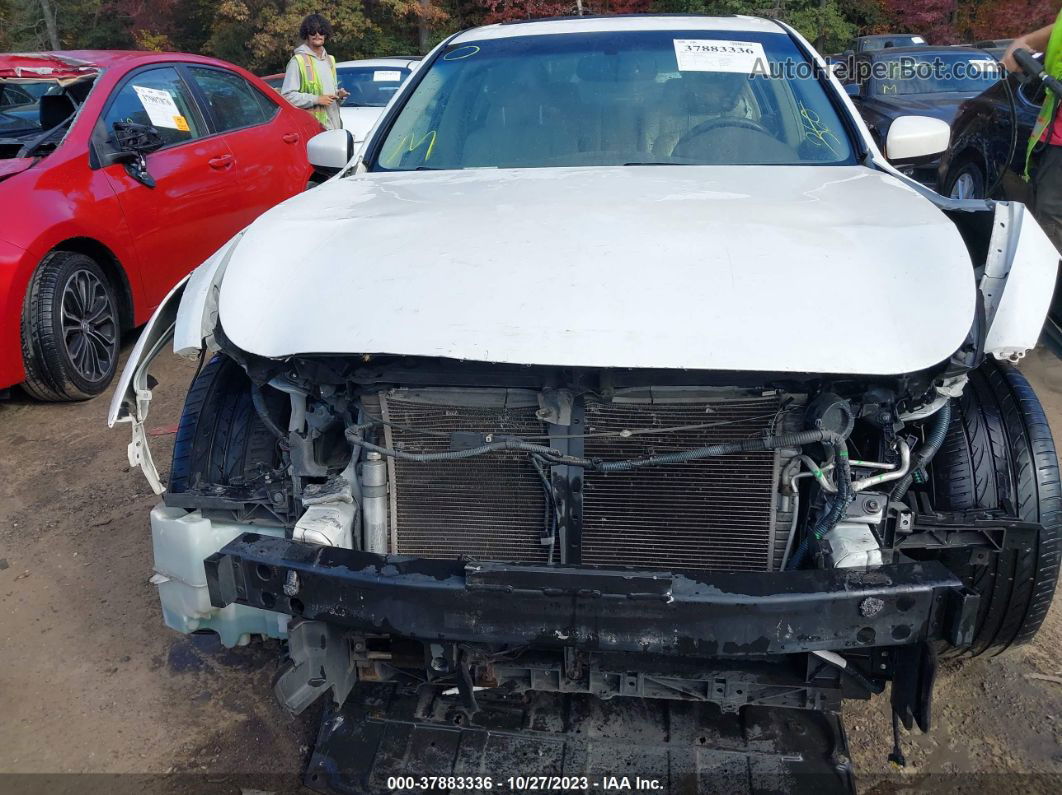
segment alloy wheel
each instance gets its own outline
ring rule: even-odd
[[[62,295],[62,323],[63,335],[69,361],[81,377],[91,382],[97,382],[106,378],[113,368],[118,352],[118,326],[116,310],[105,286],[96,274],[86,269],[79,269],[74,272],[67,282]]]
[[[958,176],[952,186],[949,197],[955,199],[973,199],[982,197],[976,195],[976,184],[972,175],[966,171]]]

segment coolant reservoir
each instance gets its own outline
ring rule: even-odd
[[[252,531],[261,535],[284,537],[284,528],[218,521],[204,518],[200,512],[168,507],[160,503],[150,513],[155,573],[150,582],[158,587],[165,624],[171,628],[186,634],[200,630],[212,630],[217,632],[223,645],[228,647],[248,644],[253,633],[275,638],[287,638],[288,616],[234,603],[224,608],[213,607],[210,603],[203,561],[242,533]]]

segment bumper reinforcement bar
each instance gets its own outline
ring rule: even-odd
[[[970,643],[979,599],[939,562],[886,566],[868,572],[838,569],[785,572],[670,572],[615,568],[484,563],[379,555],[245,533],[205,560],[211,604],[221,608],[233,602],[359,630],[432,641],[477,642],[712,657],[728,657],[909,644],[939,637],[959,647]]]

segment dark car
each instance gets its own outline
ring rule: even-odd
[[[991,192],[991,198],[1012,199],[1028,203],[1028,187],[1021,177],[1024,167],[1026,149],[1025,144],[1032,130],[1042,99],[1038,86],[1024,84],[1017,75],[1012,74],[979,95],[961,103],[952,125],[952,138],[948,149],[941,157],[938,170],[940,192],[953,198],[987,198],[986,191]]]
[[[859,37],[855,39],[853,46],[848,52],[857,54],[867,52],[876,51],[888,48],[896,48],[918,46],[928,46],[923,36],[912,34],[879,34]]]
[[[990,89],[962,104],[953,124],[952,139],[948,149],[941,157],[938,169],[939,192],[952,198],[965,199],[992,198],[1031,204],[1031,196],[1028,183],[1022,178],[1025,166],[1027,143],[1044,96],[1039,81],[1026,82],[1017,74],[1011,74]],[[1056,287],[1055,295],[1044,331],[1044,339],[1056,353],[1062,354],[1062,290]]]
[[[962,102],[979,94],[999,82],[1001,71],[997,60],[983,51],[975,48],[918,46],[914,47],[896,47],[868,52],[854,56],[841,77],[848,92],[879,146],[883,146],[892,122],[900,116],[916,115],[931,116],[952,123]],[[931,186],[936,182],[937,162],[933,161],[916,167],[908,167],[911,175]]]

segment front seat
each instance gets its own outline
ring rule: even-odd
[[[675,147],[687,133],[703,122],[723,117],[748,118],[752,116],[742,95],[746,77],[739,74],[711,72],[684,72],[680,78],[667,81],[662,87],[659,105],[651,116],[649,132],[653,156],[665,161],[673,155]]]

